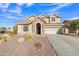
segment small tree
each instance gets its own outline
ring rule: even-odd
[[[16,34],[17,34],[17,26],[13,27],[13,33]]]
[[[79,19],[72,21],[70,25],[70,29],[72,32],[76,32],[77,29],[79,29]]]
[[[6,31],[7,30],[6,27],[0,27],[0,31]]]

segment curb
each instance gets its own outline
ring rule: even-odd
[[[54,51],[54,55],[57,56],[58,56],[53,46],[47,36],[46,37],[48,41],[49,41],[50,45],[53,49]]]

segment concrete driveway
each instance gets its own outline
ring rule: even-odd
[[[59,35],[55,34],[57,35],[47,35],[47,36],[55,50],[56,51],[56,55],[61,56],[79,56],[79,37],[70,36],[64,35]]]

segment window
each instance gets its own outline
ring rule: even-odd
[[[24,31],[28,31],[28,26],[26,25],[25,24],[23,29]]]
[[[52,17],[52,21],[55,21],[55,17]]]

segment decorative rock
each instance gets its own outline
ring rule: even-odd
[[[18,42],[24,42],[24,38],[20,38],[19,40],[18,38]]]

